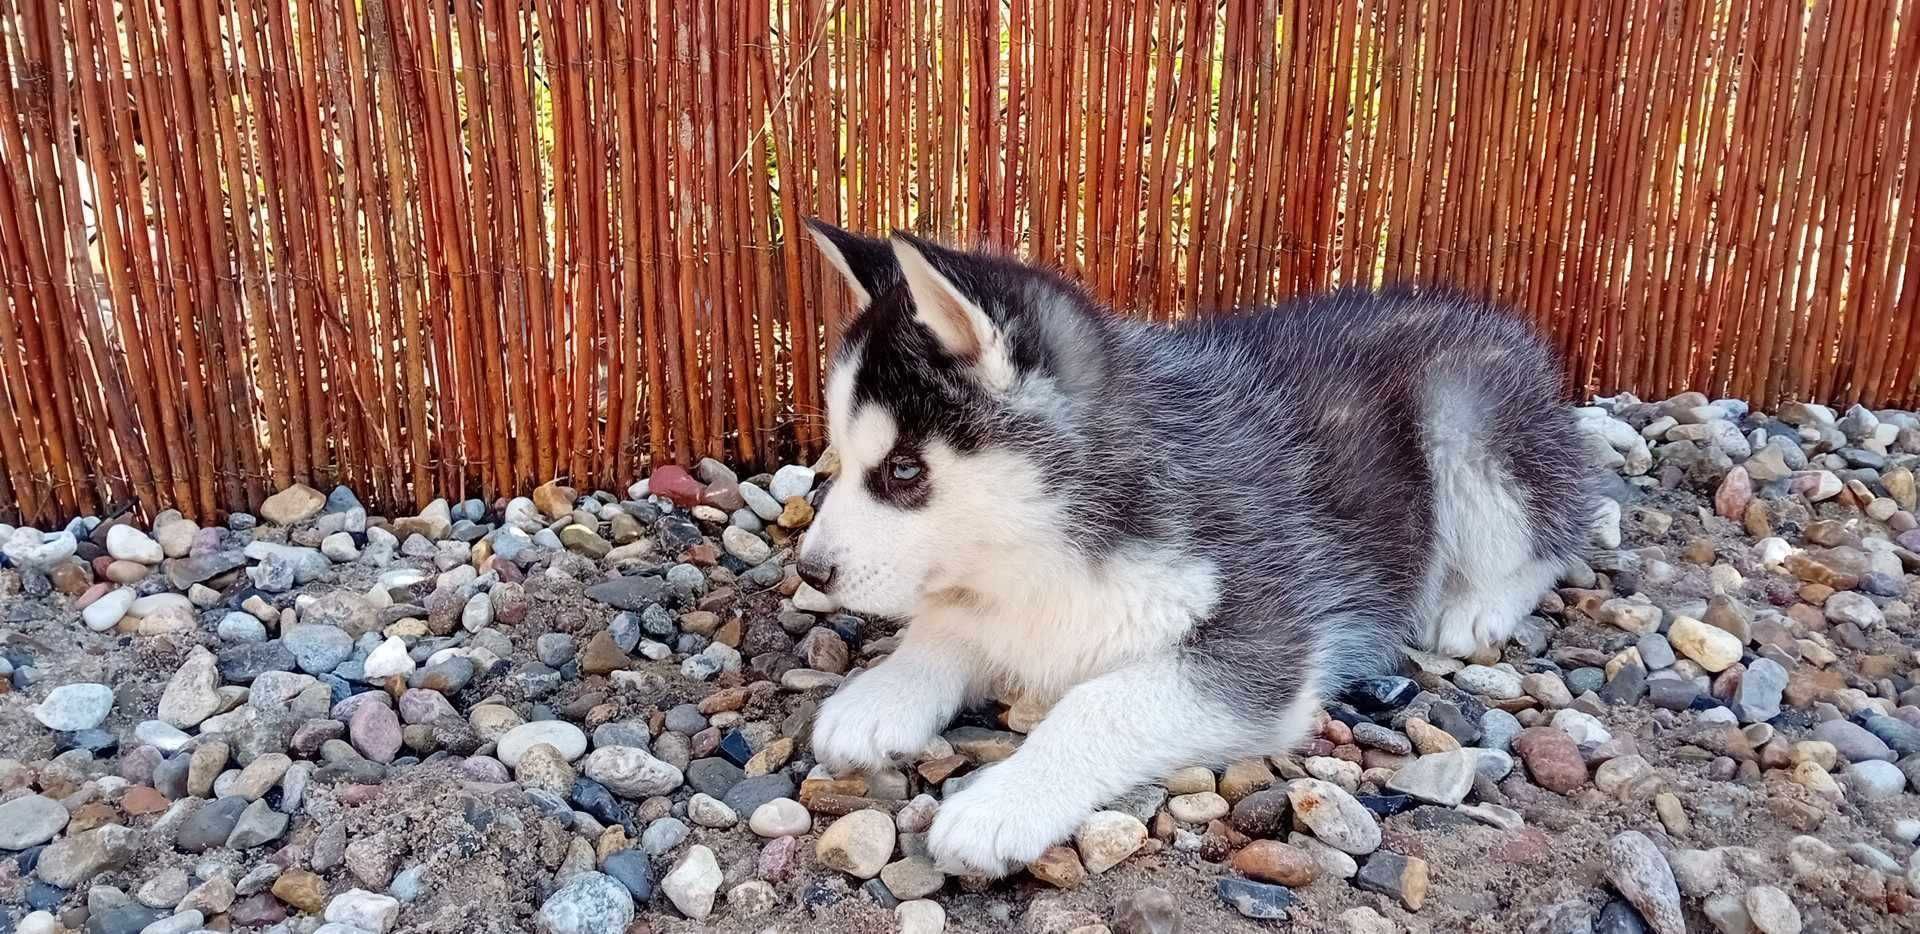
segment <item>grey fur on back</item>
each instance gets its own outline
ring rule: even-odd
[[[1397,288],[1380,292],[1344,291],[1267,309],[1161,327],[1128,321],[1069,300],[1037,304],[1069,322],[1033,322],[1059,341],[1046,341],[1079,378],[1060,380],[1070,401],[1053,409],[1046,431],[1011,431],[1000,440],[1021,446],[1048,471],[1052,491],[1073,502],[1077,533],[1095,552],[1148,541],[1213,562],[1222,577],[1222,597],[1212,618],[1196,627],[1183,649],[1199,680],[1241,708],[1274,709],[1291,699],[1317,667],[1317,691],[1328,697],[1354,678],[1391,670],[1412,638],[1423,581],[1432,557],[1434,493],[1425,454],[1427,417],[1442,405],[1478,415],[1472,443],[1505,470],[1532,524],[1534,556],[1563,564],[1579,554],[1588,522],[1584,461],[1571,413],[1559,401],[1560,372],[1549,350],[1523,321],[1486,303],[1444,292]]]

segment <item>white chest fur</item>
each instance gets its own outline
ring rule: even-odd
[[[1047,567],[995,567],[989,578],[992,591],[970,606],[931,608],[912,624],[978,660],[982,679],[1041,702],[1052,702],[1076,684],[1131,663],[1166,654],[1214,609],[1220,589],[1214,566],[1161,549],[1125,551],[1095,563],[1082,559],[1064,560]]]

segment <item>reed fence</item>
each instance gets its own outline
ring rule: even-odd
[[[1677,391],[1914,405],[1920,354],[1920,0],[203,0],[0,0],[0,519],[46,521],[120,502],[206,515],[249,506],[288,482],[347,483],[383,505],[520,490],[555,476],[589,487],[622,486],[650,463],[711,455],[765,465],[822,447],[821,372],[846,300],[798,231],[803,217],[1001,245],[1065,267],[1117,308],[1165,319],[1346,283],[1440,280],[1510,302],[1536,317],[1570,361],[1577,391]]]

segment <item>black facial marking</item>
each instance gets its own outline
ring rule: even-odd
[[[931,494],[931,477],[919,446],[907,443],[897,443],[893,450],[877,464],[867,471],[864,480],[869,491],[877,500],[901,509],[917,509],[926,506]]]
[[[917,320],[905,286],[897,285],[875,296],[871,305],[850,324],[843,344],[849,357],[857,353],[853,403],[856,408],[868,404],[879,405],[892,416],[901,439],[919,447],[936,436],[962,452],[977,450],[989,438],[995,404],[972,376],[968,364],[946,353],[927,327]]]

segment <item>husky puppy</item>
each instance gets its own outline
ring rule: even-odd
[[[815,223],[815,239],[861,305],[832,364],[828,387],[829,432],[842,462],[799,552],[801,578],[850,610],[909,620],[897,651],[843,685],[821,708],[810,739],[818,760],[837,771],[872,768],[918,753],[966,704],[1012,693],[1054,706],[1017,752],[941,804],[929,849],[948,872],[1001,875],[1034,860],[1105,803],[1183,767],[1284,752],[1311,729],[1317,709],[1358,678],[1394,671],[1408,645],[1460,656],[1502,641],[1583,548],[1590,516],[1582,450],[1571,413],[1557,402],[1560,374],[1548,350],[1522,321],[1472,299],[1418,290],[1341,292],[1263,311],[1156,326],[1112,314],[1059,275],[1000,256],[948,249],[902,233],[881,242]]]

